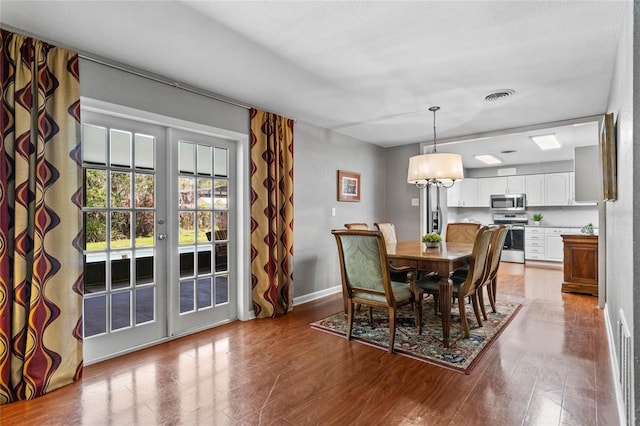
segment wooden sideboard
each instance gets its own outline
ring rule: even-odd
[[[570,292],[590,294],[596,296],[598,295],[598,236],[594,235],[576,234],[562,234],[564,249],[564,281],[562,285],[562,292]]]

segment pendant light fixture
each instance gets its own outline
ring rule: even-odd
[[[441,108],[438,106],[433,106],[428,109],[433,112],[433,153],[414,156],[410,158],[408,172],[407,182],[414,184],[419,188],[423,188],[429,185],[433,185],[442,186],[448,188],[454,185],[456,180],[462,180],[464,176],[461,155],[453,153],[437,153],[436,130],[436,122],[435,118],[436,112]]]

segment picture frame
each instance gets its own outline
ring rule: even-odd
[[[616,132],[613,113],[609,113],[604,116],[600,134],[600,144],[601,162],[603,186],[602,185],[603,201],[612,201],[617,199],[617,164],[616,141]]]
[[[361,197],[361,175],[358,173],[340,170],[337,170],[337,200],[344,202],[359,202]]]

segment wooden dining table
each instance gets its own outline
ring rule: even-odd
[[[415,269],[419,272],[436,272],[439,276],[439,304],[441,311],[443,335],[443,344],[445,348],[449,347],[451,319],[452,284],[450,277],[451,272],[469,263],[473,248],[473,243],[441,242],[439,248],[425,248],[423,243],[417,240],[413,241],[403,241],[386,245],[388,261],[394,267],[408,266]]]

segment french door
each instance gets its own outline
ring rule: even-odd
[[[171,278],[170,313],[171,335],[179,335],[236,318],[236,288],[234,284],[235,256],[231,256],[235,248],[235,215],[233,210],[235,189],[235,181],[229,177],[235,175],[235,152],[233,142],[215,137],[170,129],[170,147],[172,163],[172,174],[170,192],[177,205],[172,211],[170,234],[176,238],[177,261],[170,264],[169,274]]]
[[[84,256],[84,356],[87,363],[144,347],[167,338],[235,319],[235,286],[232,272],[235,222],[230,204],[235,187],[232,176],[234,146],[232,141],[178,131],[161,126],[91,112],[83,111],[82,139],[83,143],[84,205],[83,211],[85,235]]]

